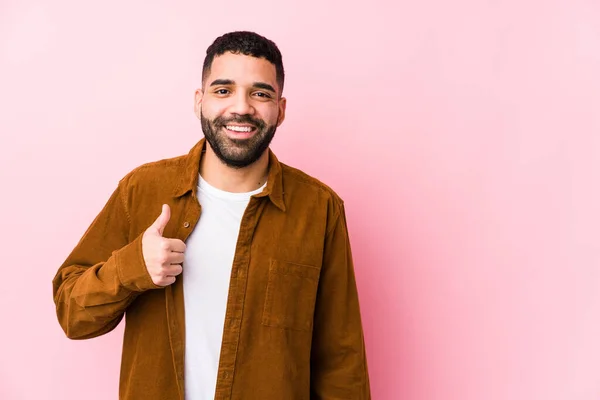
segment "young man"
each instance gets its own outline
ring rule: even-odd
[[[280,51],[273,42],[252,32],[232,32],[218,38],[208,49],[203,68],[202,89],[196,90],[195,109],[205,136],[187,155],[142,165],[125,176],[53,280],[54,299],[60,324],[70,339],[85,339],[108,333],[126,317],[120,381],[120,398],[133,400],[208,399],[278,400],[311,399],[370,399],[370,391],[358,299],[343,203],[332,190],[314,178],[279,162],[268,146],[285,116],[286,100],[283,96],[284,72]]]

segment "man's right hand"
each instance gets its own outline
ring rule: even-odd
[[[162,286],[168,286],[175,282],[177,275],[181,274],[186,244],[182,241],[178,239],[171,239],[162,237],[164,230],[170,218],[170,208],[167,204],[163,204],[161,213],[155,221],[144,233],[142,239],[142,248],[144,261],[147,269],[155,285]]]

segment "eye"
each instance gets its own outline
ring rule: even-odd
[[[268,93],[262,92],[256,92],[255,95],[259,97],[266,98],[271,98],[271,97]]]
[[[229,93],[229,91],[230,90],[226,89],[221,88],[223,89],[218,89],[213,93],[220,95],[225,95]]]

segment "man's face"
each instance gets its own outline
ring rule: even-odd
[[[200,120],[206,140],[219,159],[230,167],[241,168],[249,165],[258,160],[268,147],[275,133],[276,129],[284,120],[286,99],[279,97],[280,89],[277,84],[275,66],[265,59],[239,54],[225,53],[214,58],[210,71],[203,83],[203,89],[196,90],[195,111]]]

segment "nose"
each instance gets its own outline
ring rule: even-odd
[[[241,115],[250,114],[250,115],[254,114],[254,109],[247,94],[242,91],[239,91],[233,100],[233,103],[230,110],[232,114],[233,113]]]

